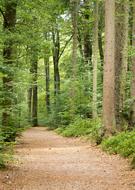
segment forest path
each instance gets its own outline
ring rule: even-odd
[[[83,142],[80,139],[64,138],[56,134],[52,131],[47,131],[47,129],[40,127],[36,128],[31,128],[24,132],[19,144],[17,145],[16,150],[16,157],[18,161],[13,167],[6,171],[0,172],[0,190],[135,190],[135,171],[130,171],[129,168],[128,161],[124,160],[118,156],[111,156],[104,153],[99,149],[95,147],[92,147],[89,143]]]

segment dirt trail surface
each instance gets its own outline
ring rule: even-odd
[[[19,144],[17,145],[16,149],[16,153],[17,163],[12,167],[7,170],[0,173],[0,190],[135,190],[135,171],[130,171],[128,162],[124,160],[118,156],[111,156],[104,153],[99,149],[90,145],[89,143],[83,142],[80,139],[64,138],[55,134],[54,132],[48,131],[44,128],[39,127],[30,129],[24,132]]]

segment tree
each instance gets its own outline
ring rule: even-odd
[[[78,41],[78,0],[71,0],[71,9],[72,25],[73,40],[72,53],[72,77],[75,81],[76,80],[77,68],[77,57]]]
[[[118,0],[116,3],[116,21],[115,28],[116,26],[115,39],[115,109],[116,121],[117,129],[119,129],[122,124],[123,117],[122,115],[124,107],[125,95],[126,76],[127,70],[128,52],[128,0]]]
[[[99,17],[98,12],[98,1],[95,2],[94,17],[95,18],[94,25],[93,40],[93,110],[92,108],[93,114],[93,118],[96,118],[97,116],[97,73],[98,57],[98,15]]]
[[[105,3],[105,50],[104,71],[103,90],[103,123],[105,131],[105,135],[109,135],[113,133],[115,129],[115,86],[115,15],[115,0],[106,0]]]
[[[30,78],[30,82],[28,90],[28,120],[33,127],[39,126],[38,125],[38,86],[37,82],[38,76],[38,49],[36,48],[36,44],[34,44],[29,47],[29,51],[28,51],[30,59],[30,70],[29,68],[30,72],[29,71]]]
[[[76,108],[75,104],[76,90],[77,73],[77,59],[78,43],[78,0],[71,0],[70,3],[71,9],[71,13],[72,29],[72,34],[73,38],[72,43],[72,48],[71,65],[71,80],[70,85],[71,83],[70,92],[70,101],[71,107],[70,114],[72,118],[75,113]]]
[[[4,8],[5,10],[3,14],[4,21],[3,24],[3,28],[5,36],[7,36],[4,41],[3,58],[3,67],[5,67],[6,68],[3,79],[3,89],[4,95],[3,106],[2,123],[3,129],[4,127],[6,132],[6,128],[12,125],[13,127],[13,121],[12,114],[14,102],[13,94],[13,90],[14,86],[13,87],[14,73],[13,73],[15,62],[15,52],[16,54],[15,47],[15,38],[14,33],[15,35],[16,16],[17,1],[10,1],[6,0],[4,4]]]
[[[88,0],[84,0],[84,9],[85,7],[84,14],[84,33],[83,31],[84,35],[84,58],[86,71],[88,68],[89,63],[90,65],[89,61],[90,63],[92,59],[92,45],[90,33],[90,7],[89,3],[90,4]]]
[[[131,89],[131,97],[133,100],[131,111],[131,123],[133,127],[135,124],[135,3],[133,3],[133,21],[132,36],[132,45],[134,52],[133,50],[132,65],[132,74]]]
[[[99,3],[99,26],[98,39],[99,53],[100,54],[101,66],[103,65],[104,57],[103,42],[104,42],[103,39],[104,25],[104,15],[103,17],[104,13],[104,8],[103,3],[101,0]]]
[[[38,66],[38,50],[34,47],[32,47],[31,50],[31,54],[32,58],[31,56],[32,73],[32,123],[33,127],[39,126],[38,125],[38,114],[37,116],[38,112],[38,89],[37,82],[38,72],[37,74]]]
[[[49,115],[50,111],[50,65],[49,61],[50,55],[50,48],[47,44],[45,48],[44,62],[45,68],[45,72],[46,86],[46,96],[45,98],[46,102],[46,106],[47,112]],[[47,35],[46,33],[46,40],[48,40]]]
[[[32,113],[32,86],[30,83],[30,86],[28,90],[28,121],[31,125]],[[30,65],[30,75],[32,75],[32,68]]]
[[[59,63],[60,47],[60,39],[58,26],[55,26],[57,27],[53,30],[52,34],[53,42],[53,56],[54,72],[54,92],[55,98],[56,100],[56,96],[60,93],[60,78],[59,67]]]

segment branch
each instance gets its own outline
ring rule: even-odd
[[[73,36],[73,35],[68,39],[70,40],[66,41],[65,45],[62,50],[59,56],[58,61],[60,59],[65,50],[67,46],[71,40]]]

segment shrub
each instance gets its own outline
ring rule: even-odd
[[[22,128],[14,130],[15,129],[11,130],[10,126],[8,129],[6,126],[6,130],[2,130],[4,129],[0,128],[0,168],[4,168],[8,162],[12,159],[13,151],[13,145],[16,143],[11,141],[15,141],[15,137],[20,134],[20,133],[22,129]]]
[[[101,138],[101,123],[100,119],[94,119],[96,120],[90,119],[85,119],[79,118],[77,117],[74,121],[74,122],[69,125],[70,126],[59,128],[57,129],[56,132],[66,137],[75,137],[86,136],[91,139],[92,139],[98,143]]]
[[[9,127],[1,128],[0,134],[1,132],[1,137],[2,135],[5,142],[15,142],[16,137],[20,136],[22,131],[27,127],[24,128],[22,127],[11,126],[7,126]]]
[[[6,166],[7,162],[11,160],[12,156],[12,149],[13,143],[9,143],[5,142],[3,137],[1,135],[0,138],[0,168],[4,168]]]
[[[110,137],[107,139],[103,140],[102,145],[103,150],[104,150],[110,153],[111,154],[119,154],[124,157],[133,157],[135,154],[135,131],[129,131],[131,132],[126,131],[128,132],[123,132],[118,134],[118,135]]]

